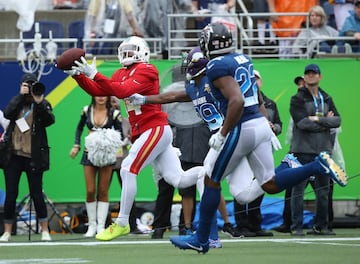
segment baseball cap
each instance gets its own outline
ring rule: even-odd
[[[37,78],[34,74],[30,73],[26,73],[22,76],[21,80],[21,83],[36,82],[37,82]]]
[[[263,79],[262,78],[259,71],[255,70],[254,69],[254,73],[255,77],[258,77],[259,79]]]
[[[303,76],[298,76],[294,78],[294,83],[297,85],[300,80],[304,80]]]
[[[310,71],[312,71],[318,74],[322,74],[321,73],[319,66],[315,64],[310,64],[306,66],[304,71],[304,75],[305,74]]]

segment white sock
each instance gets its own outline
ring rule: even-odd
[[[258,39],[259,43],[263,44],[264,46],[265,42],[265,33],[266,23],[262,22],[258,22],[257,24],[258,34]]]
[[[129,172],[124,169],[121,169],[120,174],[121,174],[122,182],[122,188],[120,204],[120,209],[119,214],[115,222],[119,225],[124,227],[125,226],[129,223],[129,217],[132,206],[134,202],[137,190],[137,184],[136,177],[137,175]]]

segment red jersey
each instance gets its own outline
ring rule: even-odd
[[[78,82],[79,86],[92,96],[115,96],[121,99],[126,98],[135,93],[137,93],[145,96],[159,94],[160,90],[159,82],[158,71],[154,65],[147,63],[136,63],[126,68],[120,68],[114,73],[110,79],[100,73],[96,74],[93,80],[90,79],[82,74],[73,77]],[[132,141],[134,141],[140,134],[149,129],[158,126],[168,124],[167,114],[161,110],[161,104],[146,104],[139,106],[131,106],[127,104],[125,99],[125,103],[132,129]]]

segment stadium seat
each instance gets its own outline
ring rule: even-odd
[[[76,38],[78,39],[77,46],[79,48],[83,48],[83,42],[82,40],[84,36],[84,20],[77,20],[69,23],[68,28],[68,37],[71,38]],[[74,47],[74,44],[70,42],[69,47],[70,48]]]
[[[32,39],[34,38],[35,30],[35,23],[38,22],[39,24],[39,30],[41,34],[43,39],[49,38],[49,32],[51,29],[52,33],[52,37],[55,38],[65,38],[64,32],[64,28],[62,23],[55,21],[43,20],[39,20],[41,21],[35,21],[30,31],[24,32],[23,33],[23,38],[26,39]],[[56,42],[58,46],[58,51],[57,49],[58,54],[61,54],[63,50],[63,43],[60,42]],[[32,43],[26,43],[25,46],[26,49],[32,48]],[[43,47],[45,47],[46,43],[43,43]]]

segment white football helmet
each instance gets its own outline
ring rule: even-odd
[[[150,58],[150,50],[148,45],[144,39],[136,36],[131,36],[125,40],[119,45],[118,50],[118,58],[120,62],[123,66],[127,66],[131,65],[135,63],[144,62],[148,63]]]

